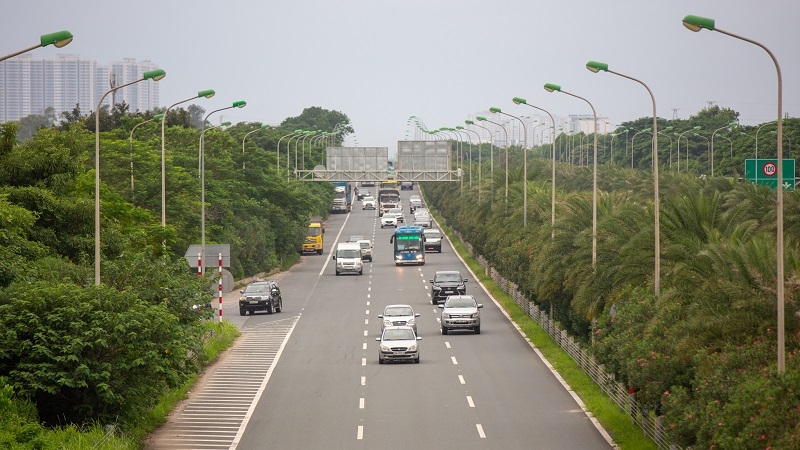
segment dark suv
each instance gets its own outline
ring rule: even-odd
[[[257,311],[265,311],[269,314],[282,311],[282,299],[280,290],[277,284],[273,281],[258,281],[248,284],[244,289],[240,291],[239,308],[239,313],[243,316],[250,312],[251,314]]]
[[[436,304],[445,300],[451,295],[466,295],[466,285],[467,279],[462,277],[459,271],[436,271],[434,278],[430,282],[432,285],[432,292],[431,303]]]

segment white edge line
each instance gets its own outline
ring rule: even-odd
[[[610,435],[594,416],[591,412],[587,410],[585,405],[578,395],[554,368],[552,365],[541,352],[525,334],[518,324],[513,321],[508,313],[502,306],[490,293],[484,284],[482,283],[457,251],[453,251],[473,278],[481,287],[485,293],[495,304],[502,313],[517,330],[542,361],[564,388],[573,398],[606,441],[614,448],[619,448]],[[482,427],[478,423],[479,432],[482,432]],[[446,235],[445,236],[452,247],[452,243]]]
[[[259,402],[260,398],[261,397],[286,345],[296,326],[299,321],[299,316],[285,337],[272,362],[249,408],[242,421],[238,431],[231,444],[228,450],[235,450],[237,447],[252,415]]]

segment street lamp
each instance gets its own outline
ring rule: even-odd
[[[465,120],[465,124],[475,126],[481,128],[485,130],[489,133],[490,139],[490,177],[494,178],[493,177],[493,136],[492,131],[488,128],[477,124],[471,120]],[[482,143],[479,149],[479,177],[478,181],[479,187],[479,201],[480,201],[482,189]]]
[[[555,212],[555,160],[556,156],[555,145],[556,136],[555,121],[551,113],[543,108],[527,103],[526,99],[519,97],[515,97],[511,100],[516,104],[523,104],[539,110],[545,112],[550,118],[552,126],[551,153],[551,171],[552,169],[551,178],[551,238],[555,237],[554,236]]]
[[[561,89],[561,86],[550,83],[544,84],[544,89],[549,92],[558,91],[585,101],[589,105],[593,112],[594,124],[594,128],[593,167],[593,189],[592,212],[592,269],[596,268],[597,242],[597,163],[597,116],[595,108],[589,101],[584,98],[568,92]]]
[[[504,131],[506,147],[505,168],[505,203],[506,211],[507,213],[508,201],[508,150],[509,142],[508,133],[504,126],[500,123],[489,120],[483,116],[476,116],[476,119],[480,121],[485,121],[499,126]],[[493,154],[492,156],[492,166],[493,164]]]
[[[164,112],[161,122],[161,225],[163,229],[166,225],[166,209],[165,190],[166,181],[165,142],[165,130],[166,116],[170,109],[179,104],[184,103],[199,98],[210,98],[215,95],[215,91],[212,88],[207,90],[199,91],[197,95],[175,103],[169,106]]]
[[[280,172],[280,144],[283,139],[287,137],[291,138],[302,132],[302,130],[296,130],[293,132],[285,135],[280,138],[277,144],[276,157],[276,164],[278,175]],[[288,169],[288,155],[289,151],[287,142],[287,171]]]
[[[65,30],[47,34],[45,34],[40,36],[40,43],[30,47],[5,56],[0,57],[0,61],[2,61],[38,48],[47,46],[52,44],[57,48],[61,48],[69,44],[73,40],[73,35],[68,31]]]
[[[648,133],[648,132],[652,134],[651,127],[650,129],[649,127],[635,133],[631,139],[631,169],[634,169],[634,151],[635,147],[634,145],[636,136],[641,133]]]
[[[102,103],[107,95],[117,90],[142,81],[150,79],[157,81],[162,79],[166,76],[166,72],[162,68],[144,72],[142,77],[127,83],[114,87],[103,94],[98,103],[95,112],[95,132],[96,136],[95,161],[95,261],[95,284],[100,285],[100,162],[100,110]]]
[[[137,124],[131,129],[130,136],[129,144],[130,162],[131,186],[131,199],[135,198],[134,197],[134,172],[133,149],[133,142],[132,144],[134,130],[140,126],[155,120],[161,120],[165,114],[157,114],[152,118],[144,121]]]
[[[469,144],[469,183],[468,185],[471,190],[472,184],[472,167],[473,163],[472,150],[472,144],[471,137],[468,132],[474,133],[478,136],[478,140],[479,148],[480,150],[480,135],[476,132],[472,130],[469,130],[462,126],[459,125],[454,128],[458,131],[463,132],[468,136]]]
[[[693,133],[693,136],[698,137],[700,137],[706,140],[707,142],[707,155],[711,156],[710,149],[710,140],[706,137],[697,133]],[[688,148],[688,138],[687,140],[687,146]],[[687,155],[687,162],[688,160],[688,154]],[[687,153],[688,153],[688,149],[687,148]]]
[[[243,136],[242,149],[243,159],[242,166],[243,172],[245,169],[245,141],[246,139],[249,135],[267,128],[269,128],[269,125],[263,124],[261,127],[251,131],[245,134],[244,138]]]
[[[684,134],[697,131],[701,129],[701,126],[696,126],[691,129],[685,131],[681,133],[674,133],[678,136],[677,143],[677,155],[678,173],[680,173],[680,145],[681,139]],[[686,169],[687,175],[689,170],[688,163],[688,136],[687,138],[687,152],[686,165]]]
[[[609,69],[608,64],[595,61],[589,61],[586,65],[587,69],[595,73],[602,71],[612,73],[639,83],[644,86],[651,98],[653,111],[653,120],[652,131],[653,135],[652,144],[652,159],[654,182],[654,248],[655,256],[654,279],[654,291],[657,298],[660,294],[660,233],[659,178],[658,137],[656,102],[653,94],[651,90],[645,83],[638,79]]]
[[[777,74],[777,185],[777,231],[776,236],[777,244],[777,322],[778,334],[777,338],[778,354],[777,364],[779,373],[785,373],[785,326],[784,321],[785,305],[784,292],[785,288],[784,269],[784,262],[783,185],[783,151],[782,144],[783,138],[782,115],[782,77],[779,64],[773,53],[765,46],[758,42],[717,28],[713,19],[706,18],[692,15],[688,15],[683,19],[683,23],[689,30],[697,32],[703,29],[714,31],[751,43],[760,47],[768,53],[775,66]]]
[[[523,148],[523,172],[524,176],[523,185],[523,227],[527,227],[527,159],[527,130],[524,121],[518,117],[504,112],[499,108],[491,106],[490,111],[494,113],[502,114],[518,120],[522,124],[523,130],[523,139],[524,143]],[[506,153],[506,181],[508,178],[508,153]]]
[[[714,177],[714,139],[715,135],[718,131],[739,125],[735,122],[730,122],[730,123],[713,131],[711,139],[710,151],[711,155],[711,176]]]
[[[673,142],[671,136],[665,132],[672,130],[674,126],[668,126],[662,130],[657,133],[668,138],[670,142],[669,150],[670,148],[669,157],[669,164],[668,168],[671,168],[672,150],[672,144]],[[613,139],[612,137],[612,141],[613,143]]]

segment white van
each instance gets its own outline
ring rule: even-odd
[[[337,276],[343,273],[352,273],[362,275],[363,273],[363,267],[361,247],[357,242],[345,242],[343,243],[338,243],[334,253],[331,257],[335,261],[335,272]]]

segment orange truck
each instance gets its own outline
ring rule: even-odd
[[[312,218],[311,222],[309,224],[307,234],[302,246],[302,252],[314,252],[319,255],[323,255],[323,241],[324,227],[321,219]]]

